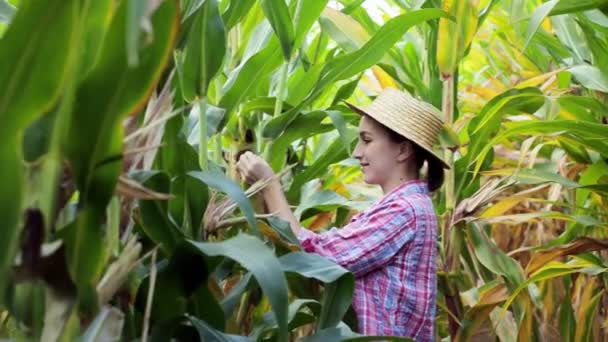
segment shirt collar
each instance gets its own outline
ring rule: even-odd
[[[425,180],[416,179],[412,180],[409,180],[402,183],[393,189],[383,197],[388,199],[388,197],[398,193],[401,195],[422,194],[426,194],[429,192],[427,183]]]

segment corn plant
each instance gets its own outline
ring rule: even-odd
[[[264,182],[247,187],[237,179],[235,163],[241,152],[251,150],[264,156],[282,181],[288,199],[303,226],[318,231],[347,222],[349,216],[380,196],[376,190],[362,185],[360,172],[349,157],[356,135],[357,116],[342,104],[344,100],[365,103],[384,86],[402,88],[442,109],[447,123],[440,141],[452,168],[446,175],[445,187],[433,198],[441,221],[437,339],[585,340],[606,338],[607,269],[606,198],[608,191],[606,124],[608,83],[607,6],[605,1],[434,1],[278,0],[137,0],[0,1],[0,80],[5,90],[0,96],[1,175],[0,216],[4,224],[0,250],[0,334],[17,339],[155,340],[304,341],[375,340],[356,334],[356,319],[350,307],[355,278],[348,271],[319,256],[302,253],[287,223],[266,212],[257,195]]]

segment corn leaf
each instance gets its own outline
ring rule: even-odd
[[[542,23],[557,4],[561,0],[552,0],[544,3],[536,9],[531,18],[528,24],[524,46],[524,50],[528,45],[536,32],[540,27]]]
[[[323,69],[319,80],[314,88],[308,96],[297,106],[279,118],[265,125],[263,135],[274,138],[284,131],[285,127],[296,118],[302,107],[309,103],[331,84],[337,81],[349,78],[362,72],[380,61],[384,55],[386,51],[390,49],[411,27],[426,21],[436,19],[445,15],[445,12],[437,9],[423,9],[400,15],[391,19],[383,25],[365,45],[356,51],[342,55],[333,59],[326,63]]]
[[[3,165],[0,175],[0,184],[3,190],[0,195],[0,219],[3,223],[2,237],[0,244],[0,291],[4,290],[5,282],[10,278],[7,274],[15,253],[21,215],[21,207],[24,194],[24,184],[21,145],[21,140],[24,129],[31,123],[51,108],[62,90],[70,60],[69,56],[75,47],[76,42],[73,33],[77,29],[78,7],[75,2],[57,1],[49,1],[43,6],[29,1],[22,4],[0,42],[0,84],[4,85],[0,98],[0,135],[5,140],[0,149],[0,159]],[[7,4],[3,4],[4,12],[8,16]],[[32,30],[32,27],[44,27],[44,29]]]
[[[255,213],[246,195],[235,182],[229,179],[223,174],[213,171],[192,171],[187,173],[189,176],[208,185],[208,186],[226,193],[237,203],[253,230],[255,234],[259,236],[259,229],[256,222]]]
[[[127,4],[123,2],[114,16],[100,53],[99,61],[77,90],[74,110],[68,133],[68,140],[80,142],[67,144],[64,151],[71,163],[79,191],[83,210],[74,223],[65,233],[70,271],[76,283],[81,287],[81,291],[89,292],[94,280],[99,276],[103,266],[103,243],[101,226],[105,213],[105,208],[113,194],[115,185],[121,172],[122,146],[122,118],[142,107],[152,88],[157,81],[169,57],[177,32],[178,16],[177,1],[164,1],[152,16],[152,24],[155,34],[153,43],[145,46],[140,52],[141,62],[136,68],[129,68],[127,60],[127,48],[125,32]],[[91,304],[88,297],[86,306]],[[88,139],[82,140],[83,135]]]
[[[571,68],[569,70],[580,84],[587,88],[604,92],[608,92],[608,75],[603,74],[601,70],[594,66],[582,64]]]
[[[295,36],[294,29],[289,10],[284,0],[262,0],[261,3],[262,10],[267,18],[280,42],[281,47],[285,61],[291,58]]]
[[[320,316],[319,315],[317,326],[321,329],[333,327],[340,323],[344,315],[351,304],[354,287],[354,276],[345,269],[325,258],[318,255],[301,252],[294,252],[284,255],[279,259],[284,271],[296,273],[308,278],[313,278],[324,282],[326,285],[323,297]]]
[[[201,320],[193,316],[187,316],[192,325],[197,331],[201,341],[233,342],[252,342],[254,341],[250,338],[243,336],[228,334],[222,332],[217,330],[208,324],[203,320]]]
[[[251,272],[268,298],[279,326],[279,342],[287,342],[288,338],[287,326],[288,308],[287,283],[279,260],[275,257],[273,252],[260,240],[249,235],[241,234],[225,241],[215,243],[188,241],[188,243],[209,257],[224,256],[232,259],[239,263],[245,268]]]
[[[554,6],[549,15],[551,16],[584,11],[590,10],[596,8],[608,8],[608,0],[559,0],[556,6]]]
[[[181,83],[184,99],[189,102],[194,101],[195,97],[206,97],[209,84],[218,71],[222,63],[226,48],[224,25],[218,9],[217,0],[206,0],[195,14],[194,20],[186,47],[182,75],[183,78]]]

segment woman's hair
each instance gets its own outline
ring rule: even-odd
[[[443,166],[440,161],[424,149],[414,142],[408,139],[396,132],[380,123],[379,123],[388,133],[390,141],[397,143],[410,142],[413,147],[417,170],[420,171],[426,160],[427,164],[427,182],[429,190],[432,192],[440,188],[444,181],[444,173]]]

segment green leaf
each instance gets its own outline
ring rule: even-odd
[[[274,314],[279,326],[279,341],[284,342],[288,340],[287,324],[288,310],[288,306],[287,285],[281,265],[270,249],[260,240],[252,236],[244,234],[241,234],[234,238],[220,242],[214,243],[198,242],[189,240],[188,242],[206,255],[211,256],[222,256],[230,258],[236,261],[253,274],[271,304]]]
[[[336,93],[336,94],[332,103],[332,105],[336,105],[340,102],[346,100],[350,97],[352,96],[358,85],[362,75],[361,74],[358,78],[341,86]]]
[[[206,0],[196,13],[193,25],[188,35],[188,40],[185,51],[185,58],[183,66],[183,71],[182,90],[186,101],[190,102],[194,101],[195,97],[206,97],[209,84],[221,67],[226,48],[226,42],[224,26],[217,4],[217,0]]]
[[[308,210],[314,209],[322,211],[329,211],[334,210],[340,207],[349,207],[352,203],[347,199],[333,191],[329,190],[322,190],[314,193],[310,196],[303,199],[293,214],[302,220],[308,217],[306,214]]]
[[[327,113],[323,111],[315,111],[302,115],[301,115],[296,118],[279,137],[272,141],[269,146],[269,154],[268,152],[270,166],[276,171],[283,169],[286,159],[286,151],[293,142],[300,139],[306,139],[315,135],[327,132],[332,130],[335,128],[330,124],[323,124],[322,121],[327,115]]]
[[[301,319],[303,313],[300,309],[305,308],[309,308],[316,316],[320,311],[320,304],[318,301],[311,299],[297,299],[290,303],[288,310],[289,310],[288,316],[289,328],[290,331],[305,324],[314,323],[314,316],[308,316],[304,319]],[[253,333],[249,336],[259,336],[267,334],[270,329],[268,328],[276,328],[277,324],[273,316],[269,314],[264,314],[264,326],[258,326],[258,334]]]
[[[203,341],[232,342],[254,342],[250,338],[243,336],[236,335],[226,334],[215,329],[209,325],[204,321],[197,318],[193,316],[188,315],[187,317],[196,329],[202,342]]]
[[[164,1],[151,17],[154,30],[154,43],[144,46],[140,52],[141,62],[137,68],[130,68],[127,63],[125,30],[127,4],[123,3],[118,9],[103,45],[99,61],[78,90],[73,116],[68,134],[67,141],[81,141],[77,144],[65,144],[65,151],[71,163],[83,201],[91,200],[104,205],[112,195],[114,184],[120,171],[120,162],[122,150],[122,118],[128,114],[135,112],[143,106],[169,58],[177,31],[178,17],[176,1]]]
[[[330,328],[321,330],[310,336],[308,336],[300,340],[300,342],[321,342],[330,341],[355,342],[378,341],[405,342],[412,342],[413,340],[405,337],[385,336],[363,336],[341,328]]]
[[[608,77],[608,43],[606,40],[606,36],[608,36],[608,31],[604,35],[594,27],[586,17],[580,15],[580,20],[578,20],[578,24],[581,28],[587,42],[587,45],[591,50],[593,57],[593,65],[597,66],[602,72],[604,76]]]
[[[179,242],[184,238],[184,234],[179,228],[169,214],[168,209],[168,202],[164,200],[140,200],[139,203],[142,221],[141,224],[142,228],[148,237],[157,244],[160,245],[161,249],[170,256]],[[131,177],[149,189],[162,193],[170,193],[170,178],[166,173],[158,171],[145,171],[132,174]]]
[[[340,161],[344,159],[348,158],[348,153],[341,139],[335,139],[327,149],[320,155],[318,157],[313,164],[309,166],[306,170],[295,177],[286,195],[288,199],[291,203],[296,203],[299,199],[301,188],[304,184],[313,179],[318,177],[327,172],[329,165]]]
[[[202,297],[208,299],[207,306],[210,312],[221,312],[219,305],[211,295],[205,292],[211,266],[207,261],[204,255],[183,239],[169,258],[156,263],[157,272],[156,281],[152,302],[151,323],[161,322],[175,318],[187,312],[190,304],[190,312],[198,312],[197,304]],[[135,307],[139,312],[144,313],[147,302],[151,277],[151,268],[148,268],[141,284],[138,288],[135,300]],[[213,321],[214,325],[218,323]]]
[[[290,226],[289,222],[286,221],[278,217],[272,216],[266,219],[270,226],[272,228],[278,233],[281,238],[296,246],[300,246],[299,240],[298,240]]]
[[[230,1],[229,7],[222,15],[223,20],[225,24],[225,29],[228,31],[241,21],[241,20],[249,11],[256,1],[252,0],[241,0],[239,1]]]
[[[558,174],[553,173],[536,169],[520,169],[515,171],[513,175],[515,179],[521,183],[526,184],[539,184],[548,182],[552,182],[557,183],[569,188],[576,188],[580,186],[580,184]]]
[[[292,52],[295,36],[294,29],[287,5],[284,0],[261,0],[261,6],[264,13],[271,25],[280,42],[283,54],[285,60],[290,60]]]
[[[23,3],[3,37],[0,43],[0,81],[3,86],[3,91],[0,97],[0,119],[3,123],[0,132],[3,137],[16,134],[40,116],[51,108],[61,91],[66,75],[71,50],[75,47],[75,38],[72,34],[77,25],[78,6],[70,2],[60,1],[49,1],[42,7],[30,2]],[[45,30],[32,30],[32,27],[45,27]]]
[[[232,111],[245,99],[251,95],[256,89],[259,84],[258,82],[252,82],[252,80],[261,80],[265,78],[281,64],[279,44],[276,39],[271,39],[267,47],[250,58],[243,65],[239,67],[238,72],[233,74],[226,84],[223,90],[224,94],[220,101],[219,106],[226,110],[226,115],[231,115]]]
[[[504,276],[510,289],[514,289],[524,282],[523,271],[520,266],[515,260],[508,256],[495,245],[488,237],[488,236],[475,225],[471,224],[467,229],[467,233],[469,240],[474,248],[475,254],[480,263],[486,267],[495,274],[499,274]]]
[[[300,252],[293,252],[281,257],[280,261],[285,272],[292,272],[297,273],[308,278],[313,278],[321,281],[326,284],[322,302],[322,307],[317,326],[321,329],[333,327],[339,324],[352,302],[352,297],[354,290],[354,276],[345,269],[331,261],[319,255]]]
[[[236,202],[251,226],[255,234],[259,236],[259,229],[256,222],[255,213],[248,198],[245,194],[235,182],[229,179],[223,174],[218,172],[210,171],[202,172],[195,171],[187,173],[188,175],[206,184],[211,187],[227,194]]]
[[[600,160],[595,163],[582,172],[579,179],[579,183],[583,186],[576,190],[576,206],[580,208],[584,208],[586,202],[589,197],[591,191],[585,186],[592,186],[599,185],[599,180],[603,177],[608,176],[608,164],[601,160]]]
[[[10,278],[7,274],[14,256],[19,229],[24,187],[23,168],[21,151],[23,130],[39,117],[51,109],[61,92],[66,78],[66,73],[76,42],[72,33],[77,30],[78,6],[75,2],[51,0],[43,6],[30,1],[22,3],[0,42],[0,82],[3,88],[0,98],[0,135],[3,139],[0,156],[3,166],[0,172],[0,186],[3,190],[0,194],[0,219],[3,223],[2,238],[0,242],[0,292],[4,291],[5,281]],[[4,15],[8,15],[8,6],[3,2]],[[33,27],[45,27],[39,30]]]
[[[557,98],[557,103],[564,109],[576,116],[576,119],[596,122],[603,117],[608,117],[608,106],[594,98],[583,96],[573,96],[565,95]]]
[[[370,37],[370,35],[361,24],[348,15],[336,10],[329,8],[327,8],[323,13],[319,20],[320,27],[327,34],[346,52],[352,52],[363,46]]]
[[[565,263],[554,261],[549,262],[548,264],[540,269],[524,281],[520,282],[518,288],[512,289],[509,297],[502,308],[506,310],[519,294],[524,289],[530,284],[545,280],[563,276],[574,273],[581,272],[592,274],[598,274],[608,271],[606,268],[602,268],[595,266],[591,263],[579,258],[580,259],[575,258],[572,262]]]
[[[86,22],[83,35],[83,45],[80,60],[80,71],[77,77],[79,81],[85,79],[98,62],[104,40],[108,30],[115,11],[115,6],[113,0],[100,0],[98,1],[92,1],[87,3]]]
[[[565,300],[560,306],[559,320],[560,334],[565,340],[570,341],[574,341],[574,337],[576,326],[576,322],[572,305],[571,301]],[[565,289],[570,289],[569,285],[571,282],[569,278],[565,277],[563,280]]]
[[[208,189],[206,185],[188,176],[178,176],[172,181],[171,188],[171,194],[176,196],[169,201],[169,209],[174,219],[181,228],[182,232],[186,232],[187,236],[194,239],[200,238],[200,233],[202,229],[202,221],[203,215],[207,206],[209,194]]]
[[[543,105],[544,101],[544,97],[538,88],[530,87],[519,89],[510,89],[491,99],[482,109],[469,125],[468,130],[471,141],[466,156],[457,162],[463,167],[468,168],[473,161],[477,161],[472,177],[476,176],[485,161],[486,154],[479,153],[482,149],[488,147],[487,141],[499,130],[502,121],[502,117],[507,113],[518,113],[522,111],[529,113],[533,113]],[[468,183],[468,178],[462,180],[462,184]]]
[[[264,136],[271,137],[275,137],[282,132],[289,123],[295,119],[302,108],[316,98],[322,91],[326,90],[329,86],[337,81],[349,78],[362,72],[380,61],[388,50],[413,26],[445,15],[444,11],[437,9],[422,9],[398,16],[387,21],[366,44],[358,50],[335,58],[326,63],[321,73],[321,77],[312,91],[300,104],[286,113],[285,119],[272,125],[266,125],[264,129]]]
[[[479,161],[483,159],[495,145],[507,138],[519,134],[530,135],[560,133],[567,134],[571,136],[583,145],[604,154],[608,154],[608,144],[604,143],[604,138],[608,133],[608,127],[605,125],[582,121],[570,120],[529,120],[531,121],[516,122],[507,124],[507,129],[488,142],[485,146],[478,154],[478,164],[475,169],[479,169]]]
[[[138,65],[139,61],[139,56],[138,54],[140,45],[141,23],[145,20],[145,13],[148,3],[141,0],[133,0],[128,2],[127,9],[126,41],[127,43],[127,59],[130,66],[134,67]]]
[[[587,88],[603,92],[608,93],[608,75],[604,75],[599,68],[594,66],[588,65],[583,64],[572,67],[569,70],[580,84]]]
[[[102,48],[99,61],[77,90],[73,113],[67,137],[67,141],[80,143],[65,144],[65,153],[71,164],[79,193],[79,199],[83,210],[72,227],[65,233],[70,271],[78,287],[82,308],[91,309],[95,304],[92,298],[95,294],[93,284],[100,275],[103,264],[103,244],[101,226],[105,213],[105,208],[113,193],[116,182],[121,172],[123,129],[122,120],[124,116],[141,108],[159,77],[170,55],[177,31],[178,17],[177,1],[164,1],[152,15],[152,24],[155,40],[140,50],[141,63],[135,68],[130,68],[127,63],[126,24],[127,3],[123,2],[114,16]]]
[[[320,15],[326,7],[329,0],[308,0],[306,1],[298,1],[298,10],[295,12],[299,14],[295,19],[295,33],[294,48],[297,49],[301,46],[314,23],[318,20]]]
[[[346,54],[332,60],[325,66],[321,78],[311,96],[333,82],[351,77],[365,70],[378,62],[384,56],[385,52],[391,48],[411,27],[427,21],[445,16],[445,12],[437,9],[422,9],[398,16],[387,21],[362,48],[351,53]]]
[[[590,10],[596,8],[608,7],[608,0],[559,0],[556,6],[554,6],[549,15],[551,16],[584,11]]]
[[[544,3],[537,8],[533,14],[528,24],[523,50],[525,50],[534,35],[539,28],[542,23],[549,14],[558,3],[561,0],[552,0]]]
[[[38,119],[25,129],[23,140],[23,156],[26,161],[31,162],[36,160],[49,151],[49,146],[51,139],[51,135],[54,121],[57,116],[56,112],[50,112]]]
[[[332,122],[339,133],[345,148],[349,155],[352,154],[351,143],[358,135],[358,131],[355,129],[351,129],[347,127],[346,121],[341,111],[332,110],[328,110],[327,114],[331,119]]]

